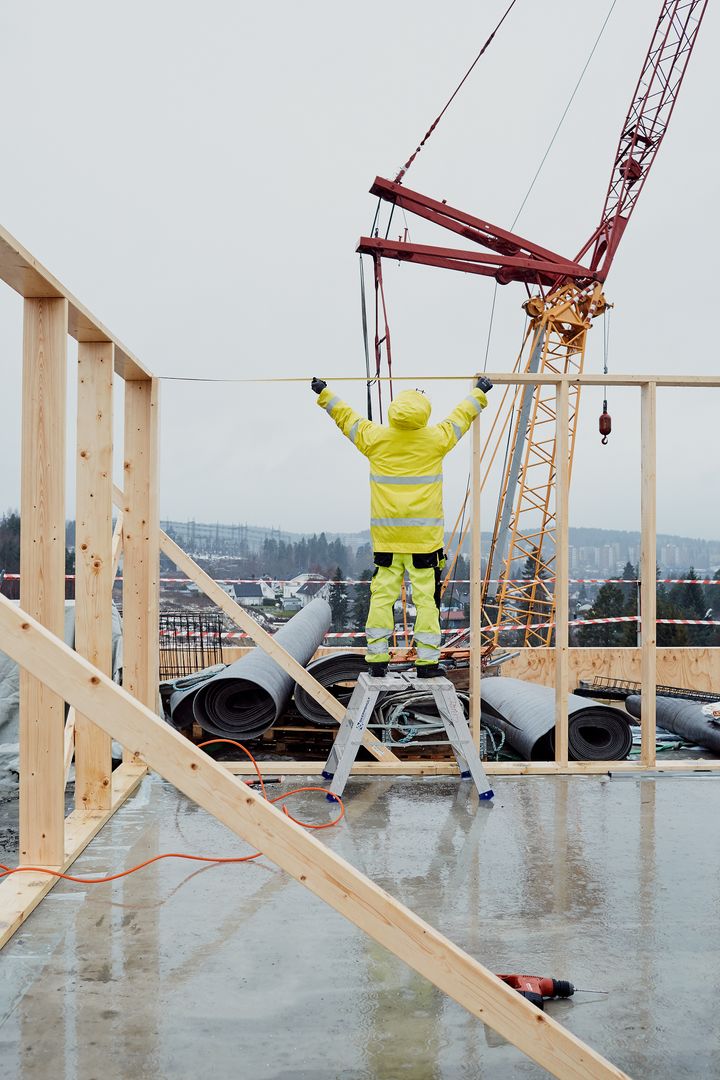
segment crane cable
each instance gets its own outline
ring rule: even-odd
[[[510,231],[514,230],[546,162],[583,80],[592,59],[595,53],[616,5],[617,0],[612,0],[606,15],[569,98],[531,181],[511,224]],[[498,287],[497,279],[494,287],[488,334],[486,343],[484,369],[487,370],[487,366]]]
[[[381,423],[382,421],[382,388],[379,381],[382,346],[384,342],[388,368],[390,400],[393,398],[391,345],[380,257],[376,256],[374,260],[374,276],[376,296],[375,311],[375,338],[376,380],[378,389],[378,404]],[[518,0],[511,0],[510,4],[438,115],[428,129],[416,148],[395,177],[395,183],[400,183],[469,77]],[[381,301],[384,329],[384,334],[380,338],[379,323],[379,301]],[[389,233],[395,208],[393,203],[390,213],[385,236],[386,240]],[[378,201],[371,233],[377,228],[380,199]],[[361,285],[361,302],[364,317],[364,280]],[[370,397],[368,384],[368,414],[370,419]],[[407,236],[407,223],[405,230]]]
[[[372,421],[372,401],[371,390],[374,380],[371,375],[370,368],[370,359],[366,299],[363,257],[359,255],[360,284],[361,304],[361,315],[363,339],[367,384],[367,416],[368,420]]]
[[[603,407],[601,415],[599,419],[599,429],[601,436],[601,441],[602,445],[607,445],[609,436],[612,430],[612,420],[608,410],[608,405],[607,384],[604,385]],[[610,313],[611,305],[607,305],[603,312],[603,373],[606,377],[608,373],[608,361],[610,337]]]
[[[428,129],[416,148],[395,177],[394,183],[401,183],[405,175],[423,148],[477,64],[493,40],[496,34],[514,7],[517,0],[511,0],[510,4],[468,69],[438,115]]]
[[[578,91],[616,5],[617,0],[612,0],[611,4],[584,65],[580,73],[573,90],[553,134],[517,213],[510,227],[511,232],[515,227],[554,144],[570,108]]]

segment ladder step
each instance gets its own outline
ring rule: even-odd
[[[481,800],[487,801],[493,798],[494,793],[490,786],[477,749],[471,737],[467,721],[453,684],[442,676],[420,682],[401,673],[391,674],[378,678],[364,672],[359,677],[347,708],[346,716],[339,730],[322,774],[325,779],[332,781],[327,799],[331,801],[342,794],[364,734],[367,729],[380,692],[412,689],[432,696],[460,770],[460,779],[472,779]]]

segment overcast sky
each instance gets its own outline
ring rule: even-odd
[[[357,237],[369,230],[375,206],[367,191],[375,175],[394,176],[506,7],[507,1],[430,3],[423,0],[254,4],[228,0],[105,3],[25,0],[0,7],[0,81],[3,101],[0,221],[158,375],[222,378],[268,376],[360,376],[364,368],[359,312]],[[162,517],[273,525],[295,531],[363,529],[368,525],[367,467],[301,385],[165,383],[162,390]],[[717,373],[715,256],[718,245],[718,8],[711,4],[664,144],[621,246],[605,291],[614,306],[609,360],[612,371]],[[405,184],[509,228],[611,4],[520,1],[408,177]],[[619,132],[660,7],[659,0],[620,0],[516,230],[572,258],[598,222]],[[483,365],[493,290],[491,281],[445,271],[389,264],[385,269],[397,375],[467,374]],[[717,421],[720,392],[664,390],[659,401],[659,531],[720,538]],[[638,528],[639,395],[624,390],[611,393],[614,434],[604,449],[596,433],[602,392],[585,394],[570,507],[574,525]],[[0,285],[0,509],[18,505],[21,304],[14,293]],[[523,326],[522,285],[499,289],[488,368],[507,371],[515,360]],[[461,446],[446,462],[446,516],[452,519],[467,477],[468,452]],[[438,421],[464,392],[463,383],[426,383]],[[602,327],[592,331],[587,370],[602,369]],[[409,222],[415,242],[444,242],[429,224]],[[352,383],[340,389],[362,411],[365,387]],[[73,398],[75,350],[70,349],[69,395]],[[486,499],[483,526],[491,526],[492,498]]]

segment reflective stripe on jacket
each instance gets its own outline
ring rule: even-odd
[[[442,460],[465,433],[487,403],[485,393],[474,388],[441,424],[426,426],[432,408],[427,398],[416,390],[402,391],[388,409],[388,427],[363,418],[327,387],[318,396],[318,404],[326,410],[341,430],[370,462],[371,514],[371,542],[374,551],[400,553],[423,553],[435,551],[444,545],[442,478]]]

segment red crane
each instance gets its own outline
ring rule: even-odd
[[[707,5],[707,0],[664,0],[617,146],[600,223],[573,260],[486,221],[405,187],[402,181],[408,166],[392,181],[377,177],[370,191],[380,199],[427,220],[477,245],[471,248],[444,247],[362,236],[357,251],[373,257],[376,292],[385,310],[381,259],[388,258],[493,277],[501,285],[516,281],[538,290],[523,305],[530,321],[515,371],[582,372],[587,334],[594,318],[608,307],[602,289],[619,244],[664,137]],[[498,413],[484,450],[485,478],[512,424],[511,446],[507,456],[483,594],[486,621],[492,625],[494,641],[503,625],[523,625],[525,645],[550,645],[554,607],[555,511],[554,485],[556,470],[555,403],[552,388],[527,386],[505,394],[512,408]],[[579,405],[579,387],[571,385],[569,445],[571,469]],[[380,374],[383,343],[390,368],[389,336],[385,314],[385,334],[375,334],[376,371]],[[379,324],[379,307],[376,303],[376,328]]]

